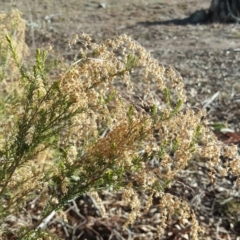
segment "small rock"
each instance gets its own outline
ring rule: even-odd
[[[105,3],[99,3],[98,7],[101,8],[106,8],[107,6],[107,4]]]

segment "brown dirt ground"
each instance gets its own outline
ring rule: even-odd
[[[73,34],[88,33],[98,42],[107,38],[123,34],[129,35],[140,43],[151,52],[153,56],[161,62],[175,67],[181,74],[185,83],[188,96],[188,105],[206,108],[210,122],[221,122],[237,133],[240,129],[239,123],[240,115],[240,24],[227,25],[219,24],[194,25],[180,20],[188,18],[191,13],[201,9],[208,9],[211,0],[187,0],[183,1],[171,0],[151,0],[147,1],[135,0],[130,1],[118,0],[107,0],[101,1],[79,0],[59,1],[42,0],[9,1],[0,0],[0,10],[4,11],[13,8],[17,8],[22,12],[28,27],[26,41],[33,50],[38,47],[44,46],[50,43],[71,61],[77,53],[69,50],[66,43]],[[178,180],[168,192],[185,197],[196,211],[204,231],[202,239],[240,239],[240,210],[239,194],[236,189],[229,190],[234,185],[231,177],[217,180],[215,186],[208,186],[205,167],[199,163],[180,175]],[[87,213],[76,214],[77,210],[69,210],[69,227],[59,220],[52,220],[49,229],[63,239],[156,239],[156,226],[158,222],[159,210],[155,204],[147,214],[124,232],[120,230],[129,209],[123,208],[120,195],[103,191],[102,195],[108,214],[105,218],[101,218],[97,213],[96,207]],[[169,226],[163,239],[191,239],[188,228],[183,228],[180,223],[176,222]],[[80,210],[84,208],[84,203],[90,210],[91,198],[87,195],[75,200],[75,204]],[[235,138],[235,142],[239,144],[239,139]]]

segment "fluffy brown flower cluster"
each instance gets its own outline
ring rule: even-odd
[[[68,134],[68,142],[78,148],[85,146],[81,160],[82,167],[93,168],[97,174],[98,161],[105,166],[110,164],[112,173],[116,168],[123,168],[128,175],[128,179],[123,187],[125,188],[123,196],[127,203],[131,205],[132,210],[128,223],[132,223],[140,214],[141,210],[149,207],[149,201],[145,205],[139,201],[136,189],[150,190],[156,194],[169,181],[173,180],[177,173],[186,168],[189,162],[199,156],[205,161],[211,178],[215,174],[226,175],[228,172],[239,175],[239,160],[236,147],[223,147],[207,127],[204,111],[192,109],[184,105],[186,98],[181,77],[176,70],[171,67],[160,64],[150,56],[144,48],[128,37],[124,35],[101,44],[92,43],[88,35],[83,34],[79,40],[83,45],[80,51],[81,58],[72,65],[66,74],[62,75],[60,84],[62,91],[66,92],[74,102],[73,109],[81,108],[85,110],[75,117],[72,132]],[[166,224],[165,216],[176,211],[180,214],[183,223],[191,221],[193,228],[193,239],[195,239],[199,229],[194,215],[185,203],[172,196],[161,193],[162,198],[160,206],[163,210],[163,217],[159,233]],[[221,164],[221,155],[230,160],[228,164]],[[110,168],[101,168],[101,175],[96,175],[96,180]],[[136,158],[140,164],[136,167]],[[120,181],[119,176],[114,176],[119,180]]]

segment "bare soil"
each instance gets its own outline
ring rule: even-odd
[[[101,1],[81,0],[58,1],[42,0],[8,1],[0,0],[0,11],[6,11],[13,7],[20,9],[28,25],[26,41],[32,50],[50,43],[63,55],[70,59],[75,57],[76,52],[69,50],[66,44],[73,34],[89,33],[96,42],[122,34],[129,35],[148,49],[159,62],[171,65],[177,69],[183,78],[186,87],[188,98],[188,105],[196,107],[204,107],[207,111],[210,122],[214,127],[216,122],[220,122],[237,134],[231,137],[225,136],[229,144],[233,142],[239,144],[240,138],[238,134],[240,127],[239,122],[240,114],[240,24],[230,24],[226,25],[214,23],[206,24],[192,24],[189,20],[189,16],[197,10],[208,9],[210,5],[210,0],[187,0],[183,1],[171,0],[151,0],[147,1],[135,0],[130,1],[118,0],[105,0]],[[196,166],[192,166],[191,171],[185,171],[168,191],[176,195],[184,196],[196,211],[200,222],[203,227],[202,239],[240,239],[240,210],[239,193],[236,189],[230,190],[234,185],[232,177],[217,179],[214,185],[208,185],[206,169],[199,162]],[[122,205],[120,194],[115,194],[103,191],[102,195],[108,213],[107,217],[101,217],[87,195],[75,200],[74,204],[82,211],[88,207],[88,213],[81,213],[82,217],[77,214],[77,210],[68,210],[71,228],[56,220],[52,220],[49,229],[63,239],[156,239],[156,227],[158,223],[158,216],[160,212],[156,203],[149,212],[126,231],[122,232],[121,227],[129,209],[125,209]],[[191,239],[188,228],[184,228],[178,221],[169,226],[163,239]],[[94,213],[90,213],[91,207]],[[220,133],[218,136],[223,137]]]

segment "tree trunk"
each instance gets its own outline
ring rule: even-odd
[[[240,0],[212,0],[211,5],[209,9],[209,16],[212,22],[223,22],[225,23],[232,22],[240,23]]]

